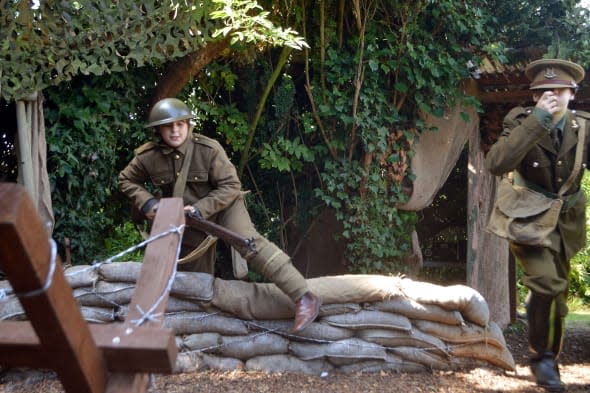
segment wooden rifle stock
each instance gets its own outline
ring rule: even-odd
[[[186,224],[191,227],[195,228],[210,235],[214,236],[225,241],[242,254],[249,253],[257,253],[254,238],[246,238],[224,227],[205,219],[198,213],[185,212]]]

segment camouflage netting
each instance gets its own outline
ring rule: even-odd
[[[321,296],[324,302],[317,320],[299,334],[292,334],[293,303],[273,285],[223,280],[207,274],[179,272],[172,287],[164,321],[164,325],[175,330],[178,350],[177,372],[187,372],[209,368],[227,370],[240,369],[272,372],[291,371],[315,374],[337,370],[344,372],[389,370],[416,372],[431,369],[449,370],[490,365],[513,371],[515,364],[499,327],[489,319],[489,310],[484,298],[476,291],[464,285],[440,286],[402,278],[374,275],[346,275],[307,279],[311,289]],[[125,319],[141,264],[132,262],[102,264],[97,270],[85,265],[68,268],[65,273],[86,320],[95,323],[111,323]],[[27,318],[17,299],[0,302],[0,320],[17,320]],[[0,282],[0,289],[9,287],[7,282]]]

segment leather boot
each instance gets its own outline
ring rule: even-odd
[[[534,354],[530,362],[531,370],[536,379],[537,385],[551,392],[560,392],[565,391],[565,387],[560,378],[556,361],[556,353],[551,351],[560,348],[563,330],[561,323],[561,319],[555,317],[552,312],[552,308],[553,298],[532,292],[526,305],[530,348]],[[554,329],[549,329],[551,325]]]
[[[309,326],[315,319],[319,313],[319,309],[322,303],[321,299],[310,291],[307,291],[295,304],[295,318],[294,325],[292,329],[293,333],[299,332]]]
[[[550,352],[546,352],[539,358],[531,360],[531,370],[536,379],[537,385],[550,392],[565,392],[565,385],[561,382],[555,361],[554,354]]]

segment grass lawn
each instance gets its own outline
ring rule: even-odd
[[[584,306],[586,307],[581,307],[571,308],[566,318],[566,322],[568,326],[576,325],[580,325],[590,327],[590,307]]]

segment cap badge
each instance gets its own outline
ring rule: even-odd
[[[579,126],[578,122],[574,119],[572,119],[572,128],[578,128]]]
[[[557,77],[557,75],[552,67],[547,67],[545,71],[544,76],[547,79],[553,79]]]

